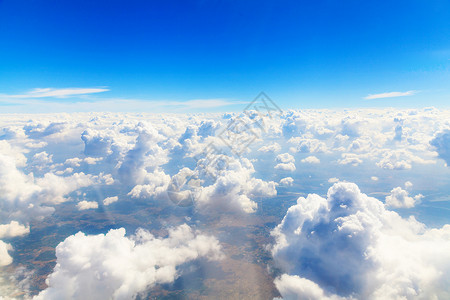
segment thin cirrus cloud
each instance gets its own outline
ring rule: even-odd
[[[410,96],[414,95],[418,93],[418,91],[412,90],[411,91],[403,92],[390,92],[375,94],[370,94],[363,99],[368,100],[377,99],[388,98],[397,97]]]
[[[106,87],[99,87],[95,88],[36,88],[24,93],[18,94],[0,94],[0,106],[9,106],[11,109],[3,111],[15,113],[31,111],[36,112],[55,112],[80,111],[79,101],[83,101],[83,107],[82,111],[103,111],[105,107],[109,107],[111,111],[135,111],[145,109],[152,111],[158,109],[161,111],[173,111],[174,106],[183,109],[212,109],[220,107],[246,103],[242,101],[233,101],[218,98],[212,99],[195,99],[183,101],[163,100],[136,99],[107,97],[97,98],[94,94],[111,91]],[[45,98],[50,99],[56,99],[73,98],[78,99],[75,101],[63,102],[59,101],[49,104]]]
[[[106,92],[110,90],[106,88],[64,88],[60,89],[50,88],[36,88],[24,94],[14,95],[8,95],[9,97],[14,98],[46,98],[50,97],[57,98],[63,98],[90,94]]]

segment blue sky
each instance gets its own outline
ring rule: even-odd
[[[208,99],[213,99],[210,106],[222,110],[239,109],[244,101],[249,101],[261,91],[265,91],[284,108],[322,108],[392,106],[401,107],[450,106],[450,1],[191,1],[114,1],[0,0],[0,103],[2,111],[35,111],[34,107],[51,102],[60,104],[60,110],[77,108],[73,105],[69,108],[64,104],[78,102],[118,101],[125,99],[152,101],[158,104],[170,102],[169,111],[181,102],[198,103],[193,109],[201,109]],[[36,89],[49,89],[56,91],[62,89],[78,89],[79,93],[40,97],[36,96]],[[382,94],[377,97],[364,98],[375,94]],[[93,89],[99,89],[98,93],[89,93]]]

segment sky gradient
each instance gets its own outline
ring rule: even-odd
[[[136,106],[132,109],[139,110],[141,100],[150,102],[142,109],[151,110],[153,105],[169,112],[174,108],[198,110],[239,110],[245,101],[250,101],[263,90],[284,108],[327,108],[391,106],[398,107],[450,106],[450,3],[446,1],[182,1],[80,1],[73,2],[42,0],[29,1],[15,0],[0,0],[0,109],[5,112],[14,111],[44,111],[50,106],[58,110],[84,110],[72,104],[80,101],[89,102],[88,110],[108,110],[124,99],[131,99]],[[101,89],[105,91],[59,95],[60,89]],[[36,96],[36,89],[52,89],[57,95]],[[129,105],[117,105],[116,110],[129,110]],[[189,101],[198,105],[177,105]]]

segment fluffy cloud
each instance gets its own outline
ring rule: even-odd
[[[0,239],[3,238],[8,238],[12,237],[21,236],[28,234],[30,231],[30,227],[19,224],[17,221],[12,221],[8,224],[0,225]]]
[[[106,235],[86,235],[80,232],[70,237],[56,247],[57,263],[53,272],[47,279],[48,288],[33,299],[131,299],[139,293],[142,293],[156,284],[169,283],[174,281],[179,275],[176,268],[184,263],[203,257],[214,260],[222,258],[221,248],[217,240],[213,237],[204,235],[192,229],[186,224],[170,230],[167,238],[157,238],[147,231],[141,229],[137,230],[135,236],[125,237],[125,229],[110,230]]]
[[[308,300],[318,299],[323,300],[338,300],[343,298],[336,295],[326,295],[326,292],[316,283],[312,281],[305,278],[300,277],[296,275],[291,276],[286,274],[282,274],[279,278],[276,278],[274,282],[278,290],[285,300],[295,300],[293,299],[303,300],[301,299]]]
[[[251,127],[258,132],[258,137],[239,157],[233,156],[216,135],[234,119],[253,123],[258,114],[211,114],[175,115],[104,113],[45,115],[1,115],[0,124],[0,226],[6,238],[18,239],[66,201],[73,201],[72,213],[79,214],[75,205],[81,201],[109,204],[118,197],[104,198],[109,194],[127,198],[131,210],[134,200],[145,206],[145,201],[156,201],[162,205],[174,203],[178,205],[194,205],[193,213],[213,215],[223,212],[252,213],[258,210],[257,201],[267,201],[266,197],[276,197],[278,185],[282,187],[283,197],[292,195],[296,192],[323,191],[323,185],[331,176],[348,180],[360,179],[372,189],[411,179],[426,187],[426,201],[446,195],[448,185],[448,169],[441,164],[432,165],[439,157],[447,161],[450,111],[429,108],[417,110],[379,109],[347,110],[291,110],[265,122],[266,131]],[[286,273],[292,278],[275,282],[280,290],[294,290],[300,281],[305,294],[309,292],[329,297],[339,292],[302,273]],[[424,208],[419,202],[421,195],[414,196],[408,186],[392,190],[383,209],[396,206],[411,206],[412,198],[421,216]],[[314,155],[319,152],[324,167],[319,169],[305,164],[296,170],[293,154],[298,152]],[[210,144],[217,146],[220,153],[208,154],[206,150]],[[369,181],[366,174],[377,174],[378,182]],[[301,185],[301,191],[293,191],[293,180]],[[188,186],[180,188],[176,183],[185,181]],[[268,169],[275,159],[276,168]],[[294,171],[288,178],[285,171]],[[239,141],[247,136],[237,135]],[[416,244],[406,245],[414,249]],[[17,242],[8,240],[13,246]],[[338,182],[331,178],[330,183]]]
[[[341,298],[374,299],[444,299],[450,297],[450,224],[438,229],[428,229],[412,217],[404,219],[394,212],[387,210],[383,203],[362,193],[354,183],[340,183],[333,185],[329,190],[326,199],[312,193],[306,198],[300,197],[296,205],[290,207],[282,222],[271,232],[277,241],[272,250],[275,260],[286,274],[274,281],[280,292],[287,299],[337,299]]]
[[[84,154],[90,156],[98,157],[99,156],[106,156],[111,153],[110,147],[111,149],[112,140],[109,135],[102,132],[90,129],[86,129],[83,133],[81,137],[85,145]]]
[[[282,178],[280,181],[280,184],[283,185],[288,186],[292,186],[294,181],[295,180],[291,177],[284,177],[286,178]]]
[[[288,171],[294,171],[296,170],[295,163],[295,158],[291,155],[288,153],[283,153],[285,154],[280,154],[276,157],[276,161],[279,162],[275,167],[275,169],[278,169]]]
[[[450,165],[450,130],[445,130],[442,132],[438,133],[430,143],[436,150],[438,153],[440,158],[441,158],[445,161],[447,165]]]
[[[276,142],[269,145],[265,146],[264,146],[258,149],[258,151],[263,152],[277,152],[281,150],[281,146],[277,143]]]
[[[78,210],[84,210],[93,209],[97,209],[98,207],[98,203],[94,201],[90,201],[82,200],[84,201],[80,201],[77,205]]]
[[[167,149],[163,149],[158,143],[163,141],[165,138],[161,135],[158,132],[154,127],[146,123],[139,123],[136,129],[138,136],[134,148],[128,151],[121,164],[118,172],[122,183],[131,184],[144,184],[152,180],[147,178],[149,173],[148,170],[156,170],[157,167],[168,162],[168,158],[167,157],[168,153]]]
[[[252,176],[255,171],[251,162],[247,159],[237,159],[228,157],[226,160],[226,169],[216,169],[215,178],[213,184],[201,187],[201,191],[195,199],[195,204],[201,209],[216,212],[230,211],[251,213],[256,211],[257,205],[252,199],[254,197],[273,197],[277,193],[276,189],[277,183],[271,181],[267,182]],[[209,163],[203,159],[199,161],[200,165]],[[205,170],[208,168],[204,166],[199,170]],[[224,159],[220,154],[217,159]]]
[[[53,162],[52,157],[52,155],[50,155],[44,151],[45,152],[41,152],[34,155],[31,162],[31,166],[32,166],[38,170],[41,170],[49,165]]]
[[[413,197],[409,197],[409,192],[406,190],[411,189],[413,185],[411,182],[407,181],[405,184],[406,191],[400,187],[397,187],[391,190],[390,194],[386,197],[386,205],[391,207],[398,208],[409,208],[414,207],[416,203],[420,201],[423,197],[423,195],[419,194]]]
[[[400,187],[395,187],[386,198],[386,205],[389,206],[396,208],[400,208],[402,207],[406,208],[410,208],[414,206],[415,204],[415,199],[413,198],[408,196],[408,192]]]
[[[335,183],[340,181],[339,178],[333,177],[331,178],[329,178],[328,181],[330,183]]]
[[[114,197],[108,197],[103,200],[103,205],[107,206],[113,203],[118,201],[118,197],[116,196],[112,196]]]
[[[349,165],[356,166],[360,165],[363,161],[358,154],[350,153],[343,153],[342,155],[342,159],[340,159],[338,160],[338,164],[345,165]]]
[[[313,156],[309,156],[301,160],[302,163],[317,164],[321,163],[320,162],[320,161],[317,157]]]
[[[166,193],[168,186],[170,182],[170,176],[159,170],[156,170],[152,173],[145,173],[145,180],[146,184],[138,184],[127,194],[133,198],[143,198],[160,197]]]
[[[9,253],[7,252],[12,250],[12,246],[0,240],[0,267],[8,265],[12,263],[12,258],[9,254]]]

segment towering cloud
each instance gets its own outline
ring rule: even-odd
[[[287,299],[337,299],[341,298],[352,299],[447,299],[450,295],[450,224],[438,229],[428,229],[412,217],[404,219],[394,212],[387,210],[381,201],[363,194],[355,184],[339,182],[333,185],[329,190],[326,199],[312,193],[305,198],[300,197],[295,205],[290,207],[282,222],[271,232],[276,240],[272,250],[273,256],[285,274],[276,279],[275,283],[283,297]]]
[[[441,158],[445,161],[447,165],[450,165],[450,130],[445,130],[445,131],[438,133],[430,143],[436,150],[438,153],[440,158]]]

